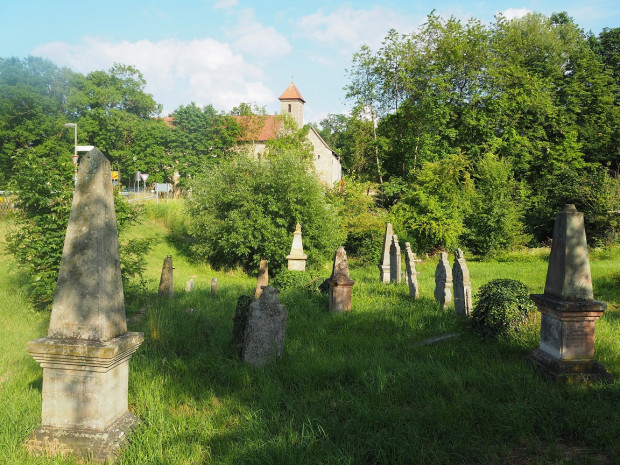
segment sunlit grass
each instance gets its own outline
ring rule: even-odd
[[[433,300],[435,257],[418,264],[421,299],[412,302],[406,285],[382,284],[377,267],[352,268],[353,312],[330,315],[326,296],[295,288],[282,291],[279,297],[289,310],[284,358],[261,369],[253,369],[233,358],[231,349],[232,323],[237,296],[254,292],[255,280],[239,271],[219,272],[193,261],[165,226],[183,224],[182,211],[168,212],[162,208],[130,231],[130,236],[153,235],[153,248],[145,258],[147,289],[138,302],[128,302],[129,329],[145,333],[145,341],[130,361],[129,407],[143,420],[118,463],[125,464],[330,464],[403,463],[438,464],[469,463],[548,464],[619,463],[620,382],[586,388],[553,384],[540,377],[527,358],[528,351],[538,344],[537,324],[517,338],[495,342],[480,340],[452,310],[442,312]],[[41,369],[26,351],[26,341],[46,335],[49,314],[33,312],[23,292],[24,277],[6,256],[7,272],[0,275],[0,464],[72,464],[72,459],[28,457],[20,444],[40,422],[41,394]],[[620,376],[620,284],[618,251],[591,253],[595,296],[611,305],[596,327],[596,356],[618,380]],[[544,251],[517,261],[468,261],[474,292],[484,283],[498,277],[520,279],[535,293],[543,290],[547,264]],[[175,298],[169,299],[156,297],[160,274],[165,255],[172,255],[175,269]],[[449,334],[459,335],[430,345],[420,345],[426,338]],[[218,277],[218,293],[211,296],[211,277]],[[185,283],[194,278],[194,292],[185,292]],[[321,272],[329,274],[329,264]]]

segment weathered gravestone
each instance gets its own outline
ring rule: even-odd
[[[234,351],[244,361],[255,367],[259,367],[282,356],[284,345],[287,314],[286,307],[279,302],[277,289],[265,285],[259,299],[253,300],[247,296],[242,296],[238,299],[233,328],[232,346]]]
[[[390,249],[392,242],[393,231],[391,223],[387,223],[385,233],[381,258],[381,262],[379,263],[380,277],[381,282],[390,282],[390,272],[391,268],[390,263]]]
[[[344,247],[340,246],[335,253],[332,274],[328,280],[329,290],[329,310],[334,312],[347,311],[351,311],[351,304],[352,288],[354,281],[349,277],[349,273],[346,252]]]
[[[259,298],[263,291],[263,287],[268,285],[268,262],[265,258],[261,259],[259,269],[257,281],[257,285],[255,291],[254,297],[257,299]]]
[[[297,223],[291,248],[290,254],[286,257],[288,261],[288,270],[297,271],[305,271],[307,256],[303,251],[302,236],[301,229],[301,225]]]
[[[419,299],[419,289],[416,270],[415,265],[416,255],[412,251],[409,242],[405,242],[405,248],[406,278],[409,289],[409,295],[415,299]]]
[[[211,293],[213,296],[217,294],[217,278],[212,278],[211,283]]]
[[[397,235],[392,235],[392,241],[390,247],[390,281],[399,284],[402,282],[402,268],[401,251]]]
[[[445,252],[441,252],[440,257],[435,274],[435,284],[436,284],[434,293],[436,302],[437,300],[444,309],[450,306],[452,299],[452,294],[451,290],[452,286],[452,274],[448,260],[448,254]]]
[[[73,454],[82,458],[90,457],[98,463],[114,459],[138,420],[128,409],[128,381],[129,359],[143,341],[143,334],[127,331],[118,246],[110,164],[98,149],[93,149],[81,159],[63,251],[47,337],[28,342],[28,351],[43,368],[42,403],[41,424],[24,444],[31,453]]]
[[[158,294],[170,298],[174,298],[173,272],[174,268],[173,267],[172,256],[169,255],[165,258],[163,263],[159,286],[158,290]]]
[[[609,381],[613,379],[601,363],[594,359],[595,322],[602,316],[607,306],[605,302],[594,301],[583,213],[577,211],[574,205],[566,205],[563,211],[556,215],[552,245],[545,285],[544,294],[531,294],[531,298],[535,303],[541,313],[540,346],[532,352],[533,359],[543,373],[555,380],[572,382]]]
[[[456,314],[463,316],[470,316],[472,309],[472,300],[470,276],[463,253],[461,249],[457,249],[455,253],[455,260],[452,271],[454,295],[454,304]]]
[[[194,290],[194,282],[193,278],[189,278],[191,279],[187,281],[186,284],[185,288],[186,292],[190,292]]]

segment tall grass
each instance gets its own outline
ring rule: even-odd
[[[478,339],[452,311],[441,311],[433,300],[435,258],[418,264],[421,299],[411,301],[406,286],[379,283],[377,266],[353,267],[353,312],[330,315],[326,295],[309,294],[298,286],[281,291],[280,300],[289,309],[284,358],[271,365],[256,370],[234,359],[231,348],[232,322],[237,296],[252,293],[256,280],[238,271],[220,272],[195,262],[177,246],[182,239],[167,227],[184,224],[182,213],[160,209],[129,233],[156,237],[146,261],[148,290],[138,304],[128,303],[130,317],[144,308],[145,316],[131,320],[130,330],[145,332],[145,342],[130,360],[130,408],[143,420],[118,463],[125,464],[273,464],[365,464],[372,463],[469,464],[608,464],[620,462],[620,411],[620,382],[589,387],[556,385],[541,377],[525,357],[538,340],[536,323],[519,338],[491,342]],[[0,463],[71,464],[73,459],[27,457],[20,445],[40,420],[41,370],[25,351],[26,341],[46,334],[49,315],[32,311],[21,291],[24,277],[10,264],[8,272],[0,276],[0,322],[2,329],[0,345]],[[611,307],[597,324],[596,356],[615,377],[620,377],[620,299],[616,290],[620,283],[617,250],[591,254],[596,297],[609,302]],[[518,261],[468,261],[474,290],[495,277],[522,279],[533,292],[542,292],[547,264],[543,255]],[[157,298],[156,290],[164,257],[172,254],[175,268],[175,299]],[[459,335],[433,344],[420,344],[428,338],[448,334]],[[210,278],[218,277],[218,293],[211,296]],[[191,276],[195,282],[195,291],[185,293],[184,286]]]

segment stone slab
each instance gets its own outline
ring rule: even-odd
[[[603,365],[599,362],[593,359],[587,360],[579,360],[567,361],[559,360],[540,348],[536,348],[530,354],[530,358],[535,364],[543,375],[556,382],[565,382],[569,384],[609,383],[613,381],[613,376],[607,372]]]
[[[42,426],[37,427],[25,442],[24,446],[31,455],[60,455],[64,457],[70,455],[92,460],[95,464],[102,464],[107,461],[111,463],[117,459],[126,443],[129,435],[140,423],[139,419],[131,412],[127,412],[109,427],[103,431],[71,430]]]

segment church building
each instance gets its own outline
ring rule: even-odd
[[[248,143],[252,143],[254,155],[259,157],[265,150],[267,141],[277,138],[283,129],[283,119],[277,115],[260,115],[258,116],[238,116],[237,119],[246,130],[245,138]],[[321,182],[331,187],[342,178],[342,172],[340,158],[323,139],[314,127],[310,126],[308,131],[307,138],[314,148],[314,155],[313,159],[316,172]],[[299,128],[303,127],[303,112],[305,101],[293,81],[279,98],[281,105],[281,114],[290,116]]]

